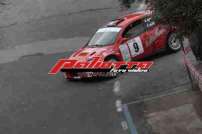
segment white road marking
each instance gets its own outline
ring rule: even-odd
[[[123,130],[128,130],[128,126],[126,121],[122,121],[121,124]]]
[[[114,94],[118,95],[118,94],[120,91],[120,81],[116,81],[114,84],[113,90]]]
[[[122,112],[122,101],[120,100],[116,100],[116,105],[115,103],[117,110],[117,112]]]
[[[5,63],[6,63],[18,60],[21,57],[28,55],[32,55],[40,53],[41,54],[52,54],[66,52],[75,50],[79,48],[85,44],[89,38],[87,37],[74,37],[76,38],[61,39],[44,41],[36,42],[28,44],[16,46],[15,48],[4,49],[0,50],[0,64]]]

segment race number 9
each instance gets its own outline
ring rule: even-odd
[[[132,57],[136,56],[143,53],[144,51],[144,50],[141,39],[139,38],[141,37],[137,37],[133,39],[132,39],[127,42],[129,46]]]
[[[136,41],[135,43],[134,41],[133,46],[136,53],[139,51],[139,47]]]

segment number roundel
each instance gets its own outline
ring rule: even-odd
[[[127,42],[129,46],[132,57],[136,56],[140,54],[144,53],[144,50],[141,39],[139,38],[141,37],[137,37],[135,38],[134,38],[130,40]]]

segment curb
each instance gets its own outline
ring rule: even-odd
[[[202,92],[202,74],[200,73],[199,72],[187,57],[187,54],[192,51],[190,48],[190,46],[185,47],[187,48],[183,48],[183,55],[184,63],[188,70],[190,74],[190,80],[191,78],[192,82],[195,82]]]
[[[136,127],[133,120],[131,115],[128,109],[128,107],[125,103],[122,107],[123,111],[123,115],[128,125],[128,126],[130,133],[131,134],[138,134],[137,131]]]

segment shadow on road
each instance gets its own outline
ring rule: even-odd
[[[159,52],[151,56],[149,56],[145,58],[141,59],[141,61],[146,60],[153,60],[161,58],[175,53],[167,51],[162,51],[160,52]]]
[[[114,79],[116,78],[110,78],[102,77],[98,78],[100,77],[96,78],[88,78],[82,79],[78,80],[80,79],[76,80],[65,80],[69,82],[80,83],[96,83],[109,81]]]

